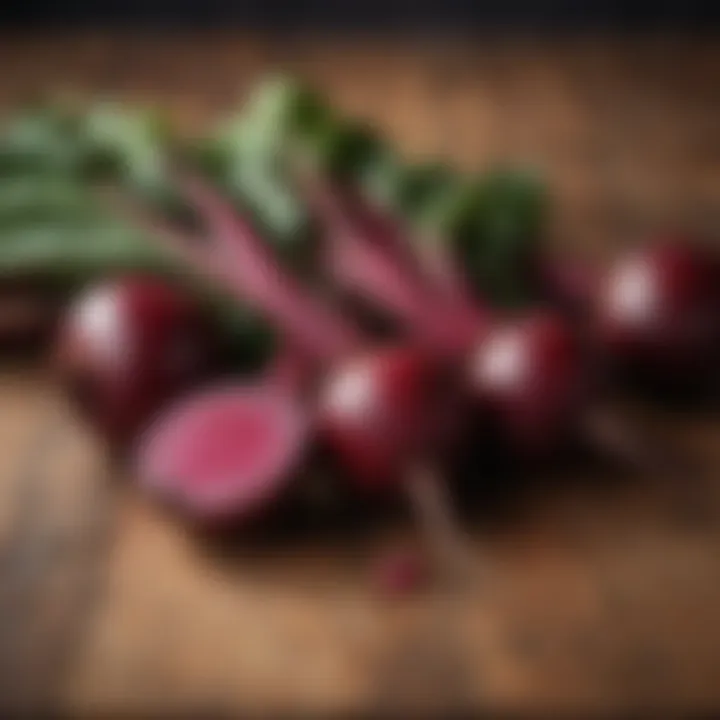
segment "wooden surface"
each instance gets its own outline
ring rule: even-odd
[[[300,711],[311,715],[345,709],[369,713],[412,708],[574,713],[641,710],[708,710],[720,708],[720,421],[708,415],[644,414],[655,430],[698,459],[706,480],[679,486],[588,467],[565,478],[538,478],[521,491],[505,512],[476,526],[476,548],[486,581],[470,596],[451,599],[428,596],[393,605],[374,596],[365,582],[366,564],[386,538],[370,532],[357,541],[313,542],[308,538],[222,560],[202,547],[111,473],[99,448],[71,421],[52,381],[41,370],[6,370],[0,380],[0,705],[43,705],[92,715],[100,711]],[[168,104],[181,123],[193,128],[229,106],[264,69],[284,67],[312,78],[349,112],[376,120],[410,155],[445,154],[466,168],[503,157],[531,160],[545,168],[557,196],[553,238],[601,256],[638,230],[669,222],[720,231],[720,47],[712,40],[674,38],[435,42],[283,38],[281,42],[227,34],[167,37],[93,34],[75,37],[0,37],[0,102],[4,107],[44,89],[114,94]]]

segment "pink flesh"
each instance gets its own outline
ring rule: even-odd
[[[247,515],[271,500],[278,490],[289,480],[300,461],[306,435],[306,420],[301,408],[291,395],[260,386],[236,386],[210,390],[194,396],[175,407],[157,421],[146,436],[140,448],[139,463],[141,477],[147,484],[181,503],[192,515],[209,516]]]

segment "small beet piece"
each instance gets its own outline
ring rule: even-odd
[[[411,548],[400,548],[383,554],[377,561],[372,570],[372,576],[373,584],[382,595],[391,598],[402,598],[415,593],[424,588],[429,578],[429,570],[425,555]]]
[[[269,385],[216,387],[197,393],[170,408],[155,421],[141,440],[138,453],[138,466],[141,483],[182,510],[189,516],[203,523],[215,524],[252,518],[272,503],[296,474],[304,455],[308,428],[306,413],[290,393],[277,391]]]
[[[623,368],[647,373],[672,385],[682,385],[694,377],[700,377],[709,371],[720,336],[720,309],[717,302],[719,292],[711,253],[677,241],[664,241],[629,253],[614,263],[601,284],[595,303],[595,319],[598,342],[610,361]]]
[[[163,404],[201,379],[209,367],[211,339],[202,315],[191,299],[179,290],[157,279],[141,276],[127,276],[103,282],[88,289],[75,299],[61,324],[57,349],[59,368],[80,408],[92,423],[113,443],[123,444],[131,439]]]

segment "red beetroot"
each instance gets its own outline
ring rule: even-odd
[[[355,346],[356,334],[343,319],[321,305],[283,273],[253,229],[225,205],[216,194],[197,181],[183,179],[183,188],[209,226],[209,237],[200,243],[134,208],[130,211],[135,221],[147,226],[151,233],[201,270],[222,282],[228,291],[243,302],[248,302],[274,320],[285,333],[285,349],[261,379],[192,395],[158,418],[139,445],[138,468],[141,482],[180,505],[186,514],[205,524],[227,523],[251,518],[275,501],[281,491],[297,473],[305,452],[313,417],[302,397],[314,382],[314,371],[331,357],[342,356]]]
[[[280,325],[292,338],[292,342],[329,371],[327,378],[320,386],[319,425],[331,441],[342,438],[337,444],[350,469],[354,471],[361,455],[366,455],[366,462],[384,477],[379,482],[362,472],[351,472],[363,487],[388,485],[391,478],[396,484],[402,479],[396,471],[407,458],[407,452],[420,447],[430,440],[432,433],[429,429],[437,421],[438,381],[442,366],[418,347],[407,345],[383,349],[361,350],[361,341],[354,329],[341,317],[322,305],[312,303],[309,295],[284,273],[246,223],[212,190],[196,180],[184,183],[188,196],[212,229],[214,237],[223,245],[226,257],[233,261],[233,285],[237,293],[254,302]],[[272,285],[252,295],[246,291],[259,285],[254,275],[261,270],[264,284],[271,278]],[[313,326],[312,339],[305,331]],[[352,452],[349,447],[358,448],[360,452]]]
[[[706,372],[720,339],[719,277],[715,274],[714,259],[710,253],[690,244],[669,240],[629,252],[613,264],[600,284],[593,308],[597,337],[601,348],[614,363],[661,377],[673,384],[686,382],[688,376]]]
[[[378,255],[378,241],[348,215],[338,224],[339,211],[328,212],[328,202],[314,204],[315,211],[325,228],[328,242],[338,248],[335,253],[342,254],[344,245],[352,249],[354,264],[330,263],[330,269],[337,281],[353,289],[361,285],[366,298],[385,308],[405,322],[413,334],[443,354],[460,360],[469,370],[466,387],[481,413],[492,416],[513,449],[526,453],[549,449],[559,443],[576,428],[583,437],[612,455],[618,455],[617,443],[612,448],[604,439],[609,433],[597,433],[596,417],[601,416],[604,430],[614,422],[612,413],[591,399],[595,368],[579,348],[572,325],[560,313],[536,313],[528,318],[490,322],[491,314],[486,308],[474,309],[468,294],[443,292],[444,283],[436,282],[433,300],[429,302],[413,267],[406,270],[402,280],[422,299],[409,311],[393,300],[381,281],[357,267],[370,258],[369,250],[373,249],[372,263],[385,262],[396,265],[397,254],[386,252],[383,261]],[[623,447],[633,447],[633,452],[622,452],[635,466],[635,458],[646,454],[637,450],[647,442],[631,433]],[[336,197],[337,207],[342,203],[342,191],[330,183],[325,185],[325,193]],[[629,431],[627,425],[615,419],[626,436]],[[365,213],[379,213],[365,202]],[[463,318],[463,323],[454,323],[456,317]],[[452,263],[446,255],[445,267]],[[573,287],[578,276],[573,274]]]
[[[443,411],[443,400],[453,396],[445,386],[440,366],[427,355],[409,346],[399,346],[372,350],[354,357],[331,370],[321,389],[318,406],[320,432],[344,460],[348,471],[364,489],[380,489],[395,486],[403,477],[409,458],[417,458],[437,448],[443,423],[447,416]]]
[[[60,371],[69,382],[71,392],[81,409],[112,443],[122,444],[131,439],[163,404],[201,379],[210,364],[210,336],[200,311],[183,292],[157,279],[139,276],[127,276],[104,282],[89,288],[73,302],[60,328],[57,351]]]
[[[417,349],[409,347],[357,356],[358,335],[341,317],[316,302],[283,273],[254,232],[214,191],[195,179],[182,182],[187,195],[209,227],[214,245],[212,262],[199,261],[208,270],[225,279],[236,296],[255,304],[284,330],[291,346],[299,349],[320,364],[333,361],[331,377],[321,394],[319,428],[338,452],[352,476],[365,488],[388,488],[407,483],[440,552],[452,556],[452,567],[456,566],[454,545],[447,538],[453,533],[444,509],[440,508],[442,494],[427,490],[437,483],[428,472],[417,473],[409,465],[408,453],[422,452],[421,461],[431,458],[438,397],[434,381],[437,365]],[[266,381],[251,392],[255,402],[264,392],[271,392],[277,404],[279,389],[294,400],[308,381],[281,362],[272,376],[289,379],[283,387]],[[164,429],[175,422],[173,415],[161,421],[160,430],[150,438],[146,458],[163,454],[159,439],[169,432],[171,449],[177,435]],[[201,446],[193,450],[190,458],[215,456],[219,450],[206,451],[205,445],[212,440],[212,433],[185,434],[188,443]],[[208,474],[201,462],[194,462],[188,472],[176,473],[171,479],[182,484],[207,485],[194,479]],[[286,475],[292,468],[269,464],[274,470],[266,480],[251,479],[253,488],[267,484],[275,488],[277,475]],[[235,513],[244,506],[246,480],[239,472],[234,483],[239,486]],[[268,460],[253,460],[253,467],[268,467]],[[252,493],[251,497],[269,498],[273,493]],[[192,497],[192,493],[180,492],[183,497]],[[293,452],[282,456],[293,460]],[[189,408],[191,419],[197,411]]]
[[[229,386],[202,391],[176,404],[144,435],[138,451],[139,474],[145,486],[164,497],[196,519],[215,523],[249,518],[266,508],[278,495],[293,476],[304,456],[308,429],[307,416],[300,404],[285,392],[274,393],[266,387]]]
[[[324,184],[324,202],[313,204],[325,224],[330,252],[330,271],[340,284],[362,291],[367,299],[381,305],[406,322],[414,334],[441,355],[462,358],[469,370],[466,389],[485,413],[489,413],[518,446],[528,449],[547,444],[563,435],[579,400],[583,367],[573,334],[561,316],[548,313],[502,322],[490,322],[490,313],[474,306],[467,294],[447,292],[436,280],[433,293],[426,290],[430,273],[422,277],[412,268],[403,269],[397,262],[398,255],[386,244],[367,233],[368,225],[355,221],[352,214],[342,215],[343,191]],[[378,273],[376,267],[392,267],[397,285],[404,287],[407,303],[395,302],[387,281],[389,273]],[[364,214],[379,213],[366,204]],[[344,263],[338,262],[337,257],[353,259]]]
[[[536,451],[550,450],[570,434],[582,408],[588,388],[589,378],[585,377],[585,366],[576,337],[566,322],[556,314],[536,313],[503,323],[492,329],[470,357],[469,380],[473,396],[489,414],[497,427],[524,449]]]
[[[701,386],[712,376],[720,347],[720,254],[690,238],[676,235],[656,238],[646,245],[629,250],[613,261],[603,273],[596,273],[577,259],[565,256],[547,259],[541,266],[541,282],[547,296],[582,324],[582,328],[599,356],[611,369],[630,372],[632,377],[653,383],[656,388],[679,390]]]

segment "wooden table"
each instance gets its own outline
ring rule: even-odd
[[[487,580],[472,595],[453,599],[425,596],[394,604],[376,597],[364,581],[367,562],[386,538],[376,533],[330,543],[303,538],[281,546],[248,549],[232,560],[211,554],[114,476],[100,450],[70,418],[54,384],[41,369],[5,370],[0,381],[0,705],[55,708],[87,714],[110,711],[271,712],[389,712],[421,708],[442,712],[466,708],[503,712],[587,712],[718,709],[720,703],[720,576],[719,421],[708,414],[681,416],[635,409],[658,431],[699,460],[709,479],[682,487],[590,467],[528,483],[501,514],[476,526],[476,547]],[[468,169],[501,158],[526,159],[543,167],[557,196],[552,237],[560,244],[579,246],[589,254],[605,255],[641,229],[675,223],[717,232],[720,228],[720,48],[714,38],[427,40],[308,38],[269,39],[228,33],[166,36],[98,34],[0,37],[0,103],[5,106],[47,88],[110,94],[165,103],[189,129],[232,105],[262,70],[284,67],[314,79],[345,111],[375,120],[411,155],[444,154]]]

